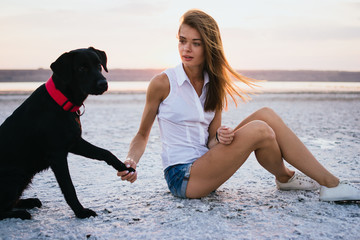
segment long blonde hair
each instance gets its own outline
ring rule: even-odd
[[[244,101],[248,101],[249,97],[247,92],[238,87],[231,77],[235,78],[237,80],[242,82],[251,87],[256,85],[254,83],[256,80],[241,75],[234,70],[229,64],[225,56],[224,52],[219,28],[215,20],[211,16],[200,10],[193,9],[186,12],[181,18],[179,32],[181,25],[185,24],[197,30],[200,34],[204,45],[205,57],[205,70],[208,74],[210,79],[204,109],[207,111],[211,111],[227,109],[228,105],[228,98],[227,94],[231,97],[236,105],[237,103],[236,95]]]

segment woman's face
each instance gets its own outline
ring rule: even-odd
[[[204,63],[205,59],[204,52],[204,45],[199,32],[195,29],[186,24],[182,24],[180,27],[179,32],[179,41],[178,48],[181,59],[184,66],[191,67],[199,66],[202,67]]]

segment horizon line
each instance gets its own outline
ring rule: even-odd
[[[359,73],[360,69],[358,70],[331,70],[313,69],[234,69],[237,71],[290,71],[302,71],[331,72],[354,72]],[[121,68],[115,67],[117,68],[108,68],[109,72],[112,70],[121,70],[142,71],[146,70],[151,71],[162,71],[168,68]],[[0,71],[31,71],[52,70],[49,68],[43,68],[39,67],[41,68],[17,68],[9,69],[11,68],[5,69],[1,69],[0,67]]]

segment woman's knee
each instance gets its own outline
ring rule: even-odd
[[[254,120],[245,125],[244,127],[247,129],[248,139],[254,139],[252,140],[256,143],[266,141],[271,141],[275,140],[276,136],[274,131],[265,121],[261,120]],[[239,134],[241,134],[240,131]]]
[[[274,130],[264,121],[259,120],[255,121],[255,128],[256,132],[261,138],[262,139],[267,140],[271,140],[275,139],[275,134]]]
[[[264,107],[255,112],[257,119],[258,119],[262,120],[266,122],[276,119],[280,119],[280,118],[275,111],[271,108],[267,107]]]

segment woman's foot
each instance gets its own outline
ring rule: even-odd
[[[323,201],[360,201],[360,189],[357,187],[353,185],[348,181],[340,181],[339,185],[338,186],[329,188],[324,186],[321,186],[320,193],[320,200]]]
[[[295,173],[286,183],[282,183],[277,180],[275,180],[277,187],[280,190],[316,190],[320,188],[320,185],[314,180],[302,174],[295,172]]]

